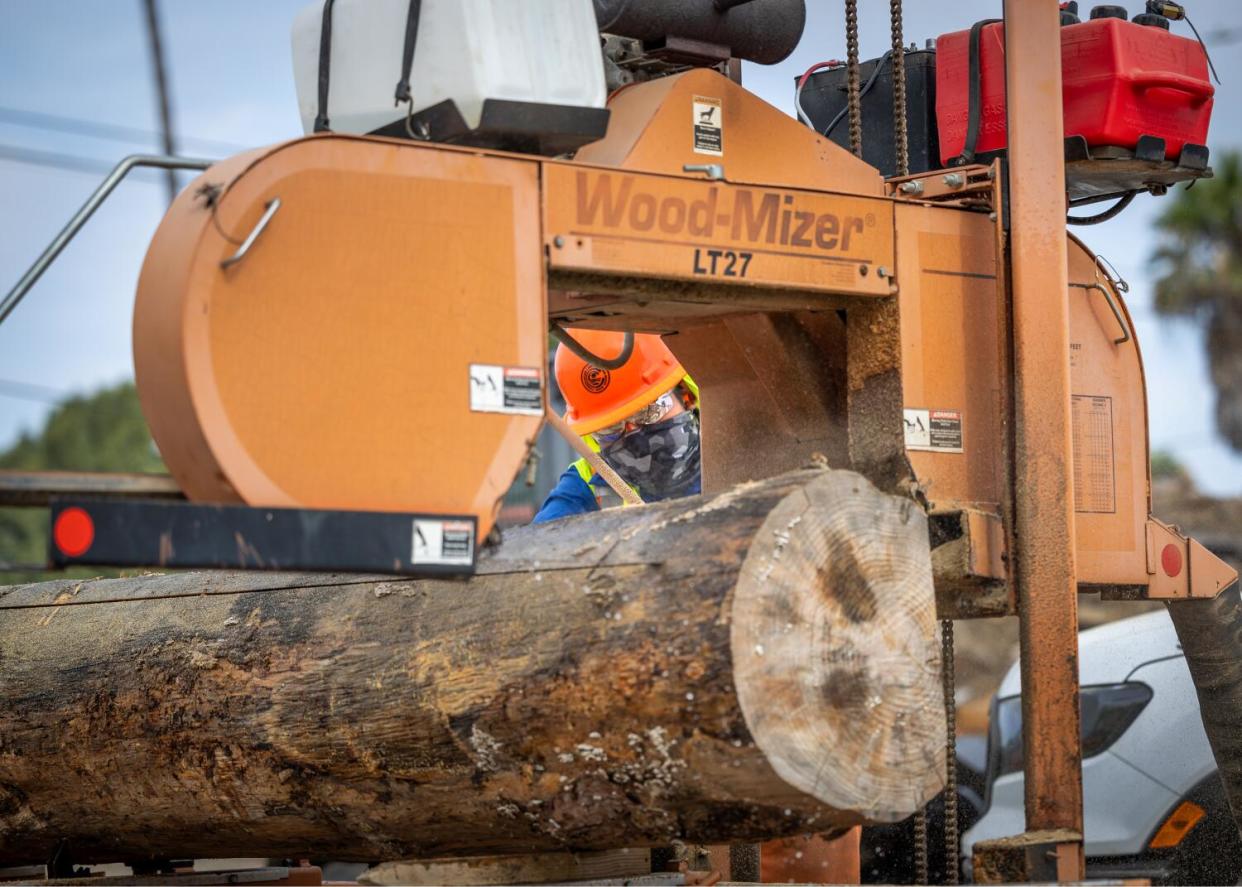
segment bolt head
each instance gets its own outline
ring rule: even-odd
[[[563,236],[559,235],[554,237],[553,244],[557,249],[563,248],[565,242]]]

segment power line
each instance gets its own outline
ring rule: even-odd
[[[0,160],[9,160],[14,162],[100,176],[110,173],[117,166],[114,162],[70,154],[33,149],[0,143]],[[155,170],[140,168],[132,171],[126,180],[141,176],[147,176],[138,180],[153,184],[150,176],[155,174]]]
[[[0,106],[0,122],[30,128],[135,144],[150,145],[161,141],[158,131],[79,118],[74,118],[23,109]],[[208,153],[232,154],[247,150],[248,147],[229,142],[182,135],[179,140],[205,148]]]
[[[156,90],[157,108],[159,113],[161,146],[165,155],[172,156],[177,153],[172,121],[171,106],[171,97],[167,73],[167,64],[163,49],[156,0],[145,0],[144,5],[146,15],[147,35]],[[173,169],[167,169],[166,176],[168,202],[171,206],[178,192],[177,175]]]
[[[91,390],[68,391],[39,384],[10,379],[0,378],[0,397],[6,397],[38,403],[54,407],[61,407],[73,400],[89,400],[106,390],[108,386]],[[120,404],[105,405],[96,403],[91,408],[107,415],[119,417],[131,414],[131,410]]]
[[[10,145],[0,144],[0,158],[30,165],[42,166],[70,171],[103,175],[110,171],[114,164],[109,164],[104,161],[77,155],[33,149]]]
[[[1205,36],[1205,42],[1210,42],[1214,46],[1224,46],[1239,42],[1242,42],[1242,28],[1220,28],[1208,32]]]
[[[35,383],[31,383],[8,379],[0,379],[0,395],[18,399],[50,404],[57,404],[71,396],[68,392]]]

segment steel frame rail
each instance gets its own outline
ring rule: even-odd
[[[217,161],[166,155],[151,155],[137,154],[128,156],[119,162],[6,295],[0,305],[0,325],[4,322],[42,275],[121,182],[132,170],[142,167],[151,167],[172,170],[181,169],[204,170]]]
[[[1058,0],[1004,0],[1008,126],[1010,223],[1009,252],[1012,285],[1015,404],[1013,482],[1014,532],[1013,547],[1020,632],[1026,832],[1055,831],[1055,876],[1059,882],[1078,881],[1084,878],[1082,769],[1078,671],[1077,583],[1070,398],[1068,266],[1065,225],[1062,81],[1060,53],[1046,51],[1061,40]]]

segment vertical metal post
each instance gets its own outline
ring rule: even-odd
[[[1004,0],[1008,123],[1010,232],[1015,380],[1014,527],[1021,658],[1026,820],[1027,831],[1061,830],[1066,836],[1058,850],[1058,880],[1082,880],[1082,786],[1077,644],[1077,593],[1071,427],[1065,184],[1059,8],[1057,0]]]
[[[174,139],[169,86],[159,18],[155,0],[144,0],[148,40],[156,90],[157,106],[159,113],[161,141],[164,155],[176,155],[176,147]],[[167,168],[168,202],[170,206],[178,193],[176,172],[171,168]]]

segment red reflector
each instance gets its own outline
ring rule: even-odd
[[[1169,542],[1163,549],[1161,555],[1161,561],[1162,567],[1167,576],[1171,578],[1178,576],[1182,570],[1183,562],[1183,558],[1180,549],[1175,545]]]
[[[93,520],[85,510],[79,507],[70,507],[61,512],[57,517],[53,527],[53,540],[59,551],[70,557],[78,557],[85,553],[93,543],[95,530]]]

